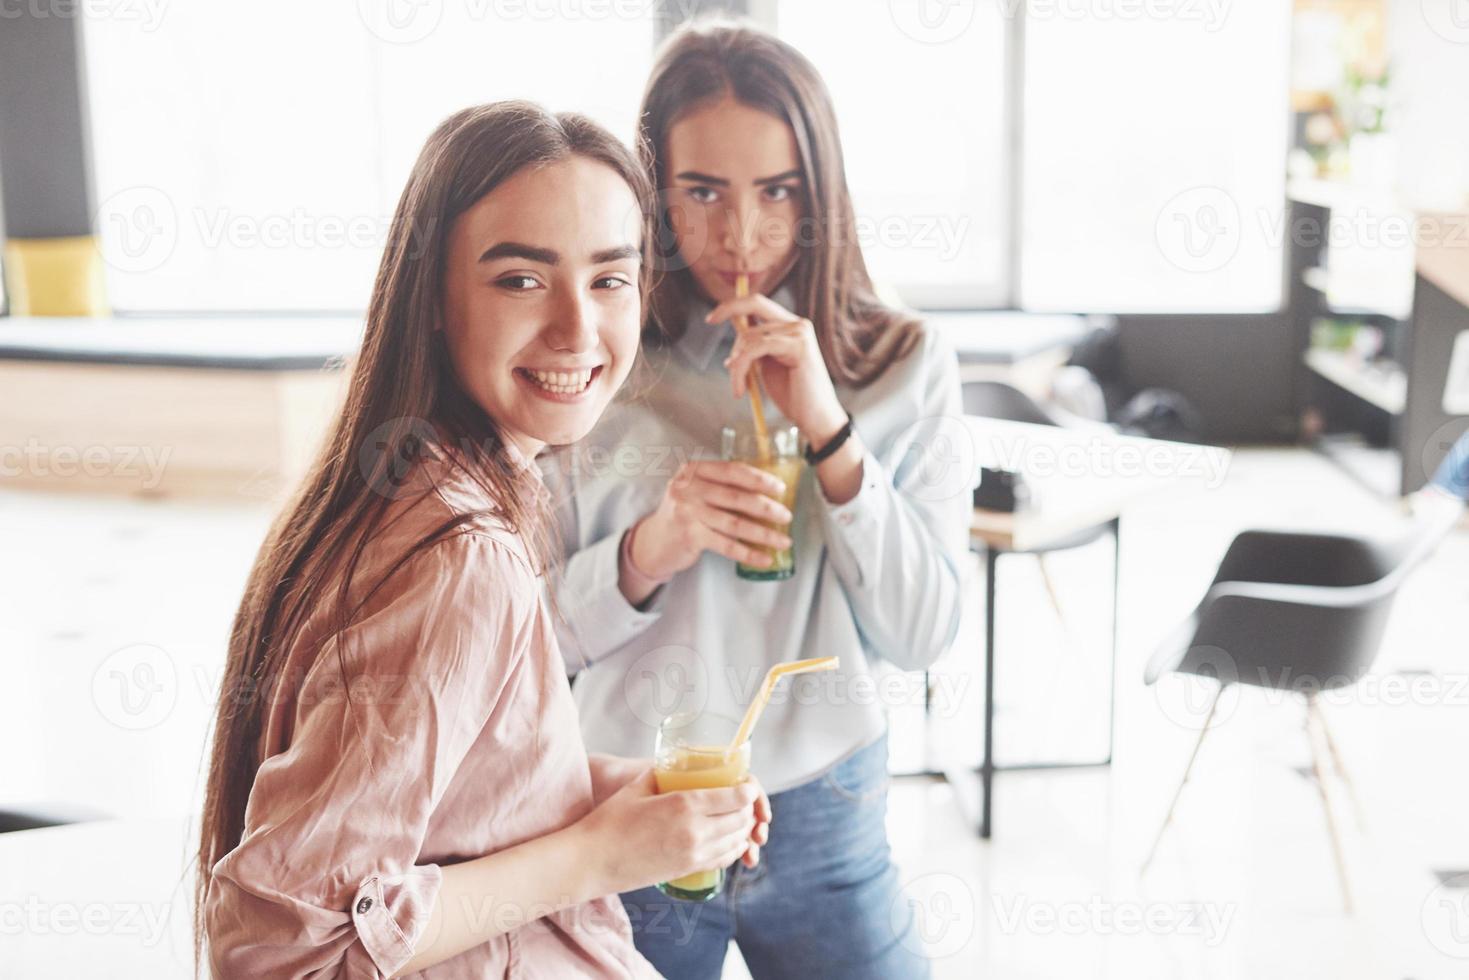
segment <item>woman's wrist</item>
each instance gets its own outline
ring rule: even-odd
[[[647,520],[646,516],[633,524],[624,534],[619,550],[619,589],[632,606],[641,607],[669,578],[647,573],[634,554],[637,533]]]

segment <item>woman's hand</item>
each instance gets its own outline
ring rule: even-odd
[[[759,363],[766,392],[785,416],[793,422],[812,445],[821,447],[843,427],[847,417],[838,399],[820,350],[812,321],[795,315],[766,296],[756,294],[728,300],[715,307],[705,319],[710,323],[731,322],[735,316],[746,316],[751,327],[736,338],[731,355],[724,363],[731,373],[732,394],[737,398],[744,398],[751,367]]]
[[[591,754],[588,758],[592,787],[594,805],[599,805],[625,786],[630,782],[639,777],[652,766],[652,760],[601,754]]]
[[[638,569],[652,578],[665,579],[692,566],[706,549],[751,566],[770,565],[770,554],[755,547],[789,548],[789,537],[758,522],[787,523],[793,518],[789,510],[769,495],[783,492],[781,480],[750,465],[729,461],[695,461],[684,464],[671,480],[655,510],[642,520],[634,533],[631,556]]]
[[[627,891],[712,868],[724,868],[740,859],[751,868],[758,862],[759,845],[768,839],[769,800],[752,776],[734,787],[690,790],[658,795],[653,770],[647,770],[586,815],[575,827],[587,838],[587,852],[599,862],[600,878],[607,893]]]

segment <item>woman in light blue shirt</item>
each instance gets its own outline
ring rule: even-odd
[[[652,73],[640,115],[645,154],[662,194],[667,247],[641,374],[588,438],[545,464],[559,500],[567,560],[555,593],[587,746],[594,752],[646,758],[661,718],[680,710],[741,717],[770,664],[808,657],[838,655],[840,670],[795,678],[771,702],[754,737],[752,767],[770,794],[774,820],[757,868],[734,867],[724,892],[705,906],[677,902],[651,889],[624,895],[639,949],[668,977],[717,978],[732,938],[757,979],[820,976],[907,978],[929,974],[911,907],[901,900],[884,827],[887,774],[885,705],[910,700],[915,685],[873,672],[878,660],[911,672],[929,667],[952,644],[959,622],[971,479],[956,472],[944,437],[955,435],[962,410],[956,359],[931,330],[878,301],[861,256],[830,97],[814,68],[789,46],[754,29],[725,26],[687,29],[668,41]],[[795,549],[795,576],[777,583],[738,579],[734,563],[761,561],[756,545],[783,546],[788,539],[759,523],[788,517],[768,494],[780,485],[753,467],[718,461],[721,428],[751,418],[743,379],[759,363],[772,424],[795,425],[819,462],[804,469],[789,537]],[[737,340],[730,320],[748,316],[752,330]],[[751,296],[736,299],[736,276],[748,275]]]

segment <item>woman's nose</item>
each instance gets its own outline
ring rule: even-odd
[[[565,296],[552,312],[554,319],[545,332],[548,345],[554,350],[578,353],[596,348],[598,341],[597,327],[591,305],[580,294],[572,293]]]

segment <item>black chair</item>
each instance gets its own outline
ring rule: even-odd
[[[18,808],[0,808],[0,833],[37,829],[110,818],[111,814],[82,804],[66,803],[37,803]]]
[[[1150,685],[1170,671],[1207,677],[1218,683],[1182,778],[1142,868],[1147,870],[1174,815],[1224,691],[1235,683],[1300,693],[1306,706],[1305,726],[1312,753],[1313,775],[1321,797],[1346,909],[1353,905],[1338,834],[1326,788],[1316,730],[1360,817],[1360,804],[1319,705],[1319,692],[1354,685],[1369,669],[1378,652],[1393,601],[1403,580],[1448,532],[1457,518],[1441,512],[1418,519],[1409,533],[1389,543],[1339,535],[1249,531],[1235,537],[1202,601],[1148,662],[1144,680]]]

